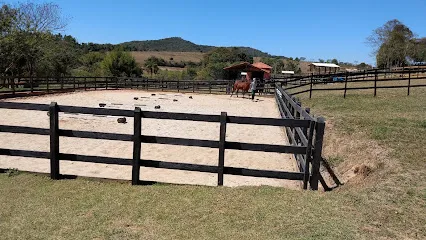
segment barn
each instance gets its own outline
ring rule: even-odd
[[[335,73],[341,68],[338,65],[330,63],[311,63],[310,65],[309,63],[310,71],[310,72],[315,73],[321,74],[322,73],[326,74],[327,73]]]
[[[234,79],[240,79],[245,77],[248,80],[255,78],[262,80],[265,80],[270,79],[272,67],[268,65],[261,62],[259,62],[252,64],[248,62],[244,62],[237,64],[225,68],[223,69],[229,72],[229,76]],[[240,74],[242,73],[247,73],[245,74]]]

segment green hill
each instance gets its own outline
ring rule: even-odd
[[[215,46],[199,45],[189,41],[183,39],[179,37],[172,37],[158,40],[134,41],[121,43],[122,44],[118,44],[122,46],[127,50],[134,51],[157,51],[180,52],[200,52],[204,53],[218,47]],[[269,56],[269,54],[253,48],[247,47],[237,47],[243,52],[248,55],[256,57],[265,57]]]

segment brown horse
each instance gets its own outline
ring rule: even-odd
[[[238,80],[234,83],[233,87],[232,92],[230,97],[232,97],[235,90],[236,90],[236,94],[238,98],[238,94],[239,90],[242,90],[243,94],[243,99],[245,94],[249,90],[251,82],[246,80]]]

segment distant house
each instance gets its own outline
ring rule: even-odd
[[[243,62],[238,64],[236,64],[225,68],[223,69],[229,72],[230,72],[230,76],[235,79],[240,78],[244,78],[248,80],[255,78],[260,79],[258,80],[270,79],[272,67],[269,66],[263,63],[259,63],[251,64],[248,62]]]
[[[262,62],[258,62],[251,64],[256,67],[265,71],[264,78],[264,79],[269,80],[271,77],[272,67]]]
[[[330,63],[311,63],[310,65],[309,63],[310,71],[310,72],[315,73],[321,74],[322,73],[326,74],[327,73],[335,73],[341,68],[338,65]]]

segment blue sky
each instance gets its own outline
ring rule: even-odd
[[[374,58],[370,56],[371,49],[365,42],[366,37],[370,35],[372,30],[395,18],[403,22],[414,32],[420,36],[426,36],[426,0],[397,1],[393,0],[359,0],[355,1],[315,0],[296,1],[276,0],[264,1],[242,0],[181,0],[177,1],[167,0],[123,0],[119,1],[91,0],[48,0],[60,4],[63,14],[71,18],[66,33],[74,36],[81,42],[114,43],[135,40],[147,40],[178,36],[198,44],[221,46],[250,46],[272,54],[311,59],[327,59],[336,58],[343,61],[374,63]]]

